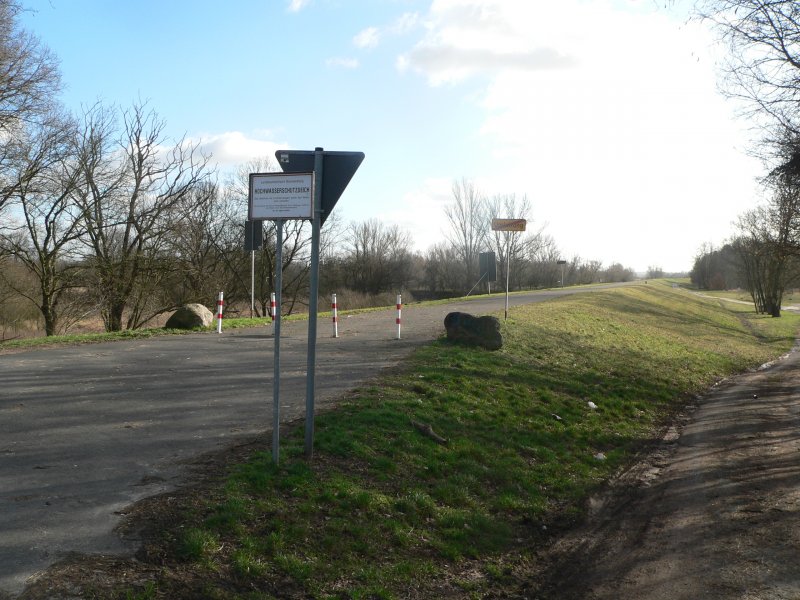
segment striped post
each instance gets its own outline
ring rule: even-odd
[[[336,294],[332,294],[332,302],[331,306],[332,310],[333,332],[333,337],[338,339],[338,314],[337,299]]]
[[[217,303],[218,310],[217,311],[217,333],[222,333],[223,306],[224,303],[223,298],[223,292],[220,292]]]
[[[397,329],[397,335],[396,339],[401,339],[401,321],[402,301],[401,296],[402,295],[398,294],[396,303],[397,313],[396,321]]]
[[[275,292],[271,292],[270,307],[270,314],[273,325],[274,324],[276,317],[276,296]]]

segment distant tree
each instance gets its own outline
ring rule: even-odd
[[[486,231],[486,246],[495,253],[498,264],[498,280],[505,283],[507,263],[510,267],[511,287],[519,289],[526,278],[527,258],[542,242],[544,227],[535,228],[532,218],[532,206],[527,196],[518,197],[514,194],[499,194],[485,200],[485,228],[489,229],[492,220],[506,218],[525,219],[527,223],[525,232],[516,232]]]
[[[162,283],[166,281],[174,264],[168,253],[170,239],[191,213],[193,193],[212,176],[207,157],[202,155],[196,146],[183,140],[171,141],[164,137],[165,122],[143,104],[137,104],[120,114],[99,104],[84,113],[78,152],[81,177],[74,196],[83,216],[86,233],[83,239],[88,251],[88,260],[93,276],[92,288],[97,294],[103,320],[108,331],[137,328],[153,317],[175,307],[153,302]]]
[[[746,287],[740,275],[742,271],[737,254],[732,245],[729,243],[716,250],[712,244],[703,244],[697,254],[691,271],[689,275],[693,285],[701,289],[716,290],[721,290],[742,287]]]
[[[569,262],[566,269],[565,284],[576,285],[584,285],[594,283],[599,280],[602,267],[602,262],[594,260],[585,260],[576,255]]]
[[[485,210],[485,200],[483,195],[472,181],[465,178],[459,181],[455,181],[452,186],[452,200],[445,208],[445,216],[449,227],[444,236],[456,252],[464,265],[465,279],[462,283],[462,288],[465,292],[477,282],[478,255],[483,250],[489,226]]]
[[[537,245],[528,248],[528,265],[526,271],[527,282],[532,288],[543,287],[554,287],[561,280],[561,267],[557,264],[562,255],[554,239],[550,236],[542,234],[539,239]]]
[[[347,269],[346,281],[349,288],[365,293],[374,294],[390,291],[399,291],[407,287],[411,281],[413,262],[412,242],[410,234],[396,225],[386,225],[375,219],[371,219],[363,222],[351,223],[344,235],[345,254],[344,259]]]
[[[625,267],[619,263],[614,263],[605,270],[603,274],[603,280],[607,282],[624,282],[633,281],[635,278],[635,272],[630,268]]]
[[[430,247],[424,255],[424,263],[422,280],[426,288],[435,295],[455,295],[460,292],[465,280],[465,266],[455,248],[447,242],[441,242]]]
[[[663,269],[659,266],[655,266],[651,265],[652,266],[648,266],[646,276],[649,279],[655,279],[664,277],[664,273]]]
[[[236,206],[215,182],[207,181],[196,186],[181,202],[185,216],[181,224],[167,238],[168,253],[174,265],[167,280],[163,282],[160,293],[164,295],[162,302],[165,306],[192,303],[199,303],[211,306],[219,291],[224,291],[227,304],[234,304],[245,297],[248,288],[243,278],[245,267],[242,252],[242,220],[240,207]]]

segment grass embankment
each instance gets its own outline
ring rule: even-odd
[[[503,328],[505,347],[496,353],[437,342],[417,351],[402,370],[352,395],[337,409],[317,417],[316,455],[311,466],[302,459],[302,427],[282,436],[282,464],[275,468],[267,451],[236,467],[208,496],[185,499],[176,521],[148,550],[154,561],[164,564],[148,587],[127,587],[128,598],[344,598],[469,597],[514,584],[513,575],[554,528],[581,515],[585,497],[624,463],[686,399],[686,395],[702,392],[723,376],[758,365],[790,349],[800,320],[792,314],[779,319],[759,317],[742,305],[730,305],[654,283],[589,294],[513,309]],[[430,426],[448,442],[444,445],[421,433],[412,421]]]

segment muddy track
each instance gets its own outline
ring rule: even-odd
[[[542,559],[548,567],[524,587],[539,590],[532,596],[542,599],[581,600],[632,599],[647,600],[800,599],[800,353],[795,351],[767,368],[728,380],[698,401],[697,407],[689,407],[681,423],[669,430],[660,444],[590,504],[588,523],[557,541]]]

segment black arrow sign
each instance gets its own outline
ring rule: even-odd
[[[326,219],[331,212],[366,155],[362,152],[323,151],[323,163],[321,205],[321,225]],[[306,173],[314,171],[315,151],[285,150],[278,150],[275,154],[279,164],[285,173]]]

